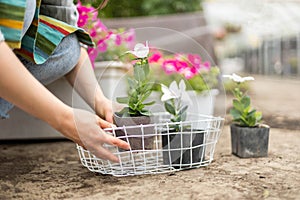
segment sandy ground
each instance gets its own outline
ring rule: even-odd
[[[271,127],[269,146],[269,156],[265,158],[241,159],[231,155],[230,142],[230,134],[228,125],[224,126],[222,134],[216,147],[215,160],[207,167],[167,174],[138,176],[118,178],[107,175],[95,174],[89,171],[80,164],[74,144],[65,140],[55,141],[12,143],[1,143],[0,148],[0,199],[120,199],[228,199],[300,199],[300,129],[299,125],[300,113],[299,101],[300,97],[300,80],[285,80],[257,77],[256,81],[252,83],[250,94],[256,107],[264,111],[266,121]]]

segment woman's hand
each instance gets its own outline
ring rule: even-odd
[[[104,143],[116,146],[126,150],[130,148],[128,143],[124,142],[124,141],[110,135],[103,130],[105,128],[110,128],[114,125],[102,119],[96,115],[84,110],[76,109],[70,109],[70,110],[66,117],[63,121],[59,128],[56,128],[67,137],[76,143],[82,146],[91,152],[91,153],[100,158],[110,160],[114,162],[119,162],[119,159],[106,149],[103,146]]]
[[[76,90],[79,94],[92,109],[94,109],[97,115],[95,115],[83,110],[73,109],[67,120],[68,125],[63,125],[60,127],[70,127],[67,129],[60,130],[63,134],[75,142],[83,146],[99,158],[108,159],[114,161],[118,160],[116,157],[102,146],[105,143],[114,145],[124,149],[129,149],[129,144],[104,132],[101,128],[111,127],[113,122],[113,112],[121,110],[120,105],[113,103],[105,97],[97,81],[90,61],[87,53],[85,49],[81,49],[81,54],[78,62],[74,69],[65,76],[69,82]]]
[[[113,123],[113,113],[116,112],[120,111],[124,108],[123,107],[122,105],[115,102],[113,102],[105,97],[102,96],[102,98],[98,100],[96,98],[95,109],[96,114],[102,118],[111,123]]]

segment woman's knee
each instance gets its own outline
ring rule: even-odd
[[[75,34],[71,34],[63,39],[57,47],[53,53],[47,60],[45,63],[38,65],[21,58],[20,59],[27,68],[39,81],[45,85],[49,84],[63,76],[69,72],[74,68],[78,61],[80,56],[80,47],[79,42]]]

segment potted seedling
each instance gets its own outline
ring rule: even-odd
[[[161,99],[164,103],[165,109],[170,115],[170,124],[167,128],[167,130],[162,132],[163,161],[164,164],[171,166],[175,168],[189,167],[201,161],[201,157],[203,161],[204,153],[204,131],[200,130],[192,129],[188,124],[184,123],[187,117],[188,106],[183,103],[189,101],[189,97],[186,92],[186,85],[182,79],[179,84],[178,86],[176,80],[171,83],[169,88],[162,84],[161,89],[163,93]]]
[[[262,113],[252,108],[251,107],[250,97],[244,92],[240,88],[240,84],[246,81],[254,80],[254,77],[241,77],[235,74],[230,75],[224,75],[223,77],[229,78],[235,82],[236,86],[232,91],[234,96],[233,103],[233,107],[230,111],[234,123],[230,125],[231,131],[231,137],[232,153],[238,156],[243,158],[254,157],[264,157],[268,156],[269,130],[269,126],[260,123],[262,119]]]
[[[119,127],[127,126],[128,128],[116,132],[117,136],[121,136],[124,140],[129,142],[132,150],[148,150],[153,148],[154,134],[154,126],[147,126],[143,127],[138,125],[145,125],[151,123],[151,112],[146,109],[146,107],[155,103],[155,101],[149,102],[145,102],[150,95],[152,91],[153,83],[150,82],[149,77],[149,69],[148,58],[147,58],[149,51],[148,43],[146,41],[146,45],[140,43],[136,44],[133,51],[127,51],[136,57],[134,61],[133,68],[133,77],[128,77],[128,82],[129,88],[127,97],[118,97],[117,100],[120,104],[121,103],[128,105],[119,112],[114,112],[114,123]]]

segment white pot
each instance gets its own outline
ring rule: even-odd
[[[100,62],[96,62],[95,65],[95,74],[105,96],[112,100],[115,100],[117,96],[118,97],[126,96],[127,94],[127,85],[126,74],[131,66],[128,64],[120,62],[114,61],[102,61]]]
[[[219,93],[220,92],[216,89],[212,89],[201,93],[199,94],[194,91],[187,91],[191,101],[188,108],[187,112],[201,114],[213,116],[214,112],[215,100],[216,102],[216,97]]]
[[[187,112],[189,113],[193,113],[206,115],[213,116],[214,114],[214,109],[215,105],[216,97],[219,93],[220,92],[216,89],[212,89],[201,93],[199,94],[193,91],[187,91],[190,100],[188,103],[188,108]],[[158,92],[154,91],[148,99],[149,102],[154,100],[156,102],[155,104],[150,106],[150,110],[153,112],[163,112],[165,111],[164,104],[160,99],[161,95],[160,92]]]

